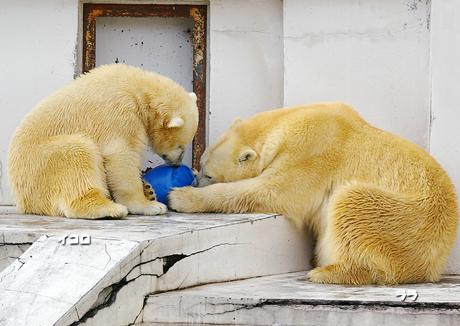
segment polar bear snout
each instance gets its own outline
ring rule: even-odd
[[[203,170],[201,170],[196,177],[194,187],[203,187],[216,183],[216,181],[211,177],[203,172]]]
[[[182,162],[185,152],[185,150],[183,149],[177,149],[168,154],[164,154],[161,156],[166,163],[171,166],[176,168],[180,166]]]
[[[167,155],[163,155],[162,157],[165,162],[170,166],[176,168],[180,166],[182,161],[182,158],[179,159],[181,160],[175,160],[168,157]]]

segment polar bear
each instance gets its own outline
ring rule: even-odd
[[[310,281],[320,283],[353,284],[390,284],[439,281],[440,277],[456,238],[459,214],[454,186],[446,173],[436,161],[422,149],[407,140],[375,128],[366,122],[348,105],[339,103],[323,103],[280,109],[258,114],[243,121],[237,118],[228,130],[214,141],[202,156],[199,183],[203,188],[187,187],[173,190],[169,195],[170,208],[184,212],[207,212],[238,213],[261,212],[282,214],[290,218],[299,226],[307,225],[311,227],[316,237],[315,259],[317,268],[310,271],[307,276]]]
[[[163,203],[148,200],[141,179],[142,157],[148,145],[171,166],[180,165],[186,148],[196,132],[198,123],[198,112],[195,94],[186,92],[184,88],[170,79],[155,73],[120,64],[100,66],[76,79],[45,98],[27,115],[12,137],[8,154],[8,179],[19,211],[25,213],[93,219],[104,217],[122,218],[129,214],[155,215],[165,213],[167,208]]]

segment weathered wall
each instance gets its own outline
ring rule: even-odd
[[[11,204],[13,200],[7,184],[6,173],[6,161],[9,142],[15,129],[24,117],[43,97],[72,80],[75,73],[77,32],[78,28],[78,0],[49,0],[45,1],[25,0],[19,2],[14,0],[1,0],[0,5],[0,109],[1,114],[0,125],[0,204]]]
[[[460,41],[460,0],[432,0],[431,45],[431,68],[432,96],[431,117],[430,152],[440,163],[446,169],[456,186],[457,193],[460,193],[460,132],[459,128],[460,118]],[[460,274],[460,247],[459,236],[445,273]]]
[[[376,126],[404,137],[427,149],[429,141],[430,89],[429,67],[430,39],[430,1],[374,0],[308,0],[285,0],[284,5],[285,69],[284,82],[285,106],[314,102],[333,101],[344,101],[358,110],[365,119]]]
[[[227,1],[223,0],[215,0],[210,2],[210,33],[209,118],[209,141],[212,142],[215,138],[229,127],[234,118],[239,117],[244,119],[259,112],[283,107],[283,77],[282,2],[278,0],[256,0],[252,1],[242,0]]]

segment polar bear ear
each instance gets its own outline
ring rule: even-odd
[[[262,172],[269,165],[270,165],[278,153],[279,146],[283,141],[285,137],[285,131],[282,129],[278,129],[271,133],[266,140],[260,153],[260,168]]]
[[[184,125],[184,120],[182,118],[178,117],[173,117],[168,124],[167,128],[173,128],[180,127]]]
[[[239,163],[245,163],[245,162],[254,160],[257,158],[257,154],[254,150],[250,149],[246,149],[238,155],[238,159]]]
[[[242,123],[242,119],[238,117],[236,118],[235,118],[230,127],[231,128],[232,128]]]
[[[194,92],[190,92],[189,95],[195,103],[196,101],[197,103],[197,97],[195,93]]]

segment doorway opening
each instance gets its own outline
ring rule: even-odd
[[[203,5],[169,5],[83,4],[83,72],[87,72],[97,66],[104,64],[120,62],[164,75],[181,84],[186,90],[195,92],[197,96],[197,104],[199,111],[199,125],[193,141],[184,158],[184,163],[198,170],[200,158],[205,149],[206,135],[206,40],[207,6]],[[144,165],[148,163],[155,165],[161,164],[160,159],[152,153],[147,153]]]

